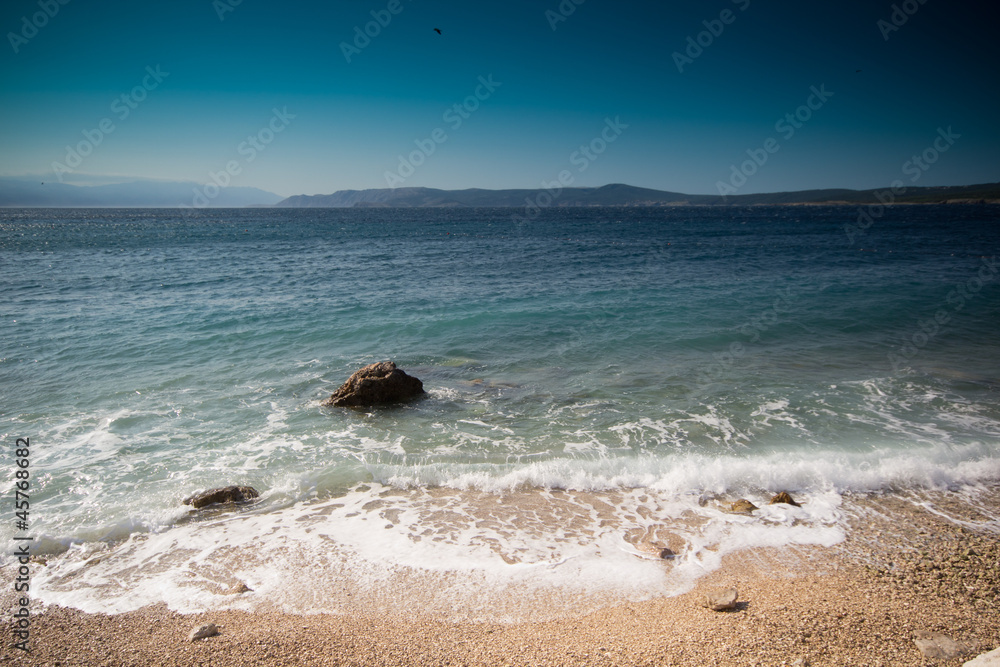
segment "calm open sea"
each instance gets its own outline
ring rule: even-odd
[[[761,545],[833,545],[844,538],[841,501],[846,493],[944,487],[973,490],[1000,477],[1000,206],[892,207],[864,232],[844,230],[859,217],[855,207],[548,209],[532,222],[515,222],[510,209],[217,210],[186,218],[171,210],[0,210],[0,433],[4,447],[0,490],[13,496],[15,438],[31,438],[31,512],[29,533],[17,531],[11,502],[0,519],[0,540],[9,563],[14,535],[30,534],[48,563],[33,572],[35,599],[93,610],[120,611],[161,601],[181,611],[240,606],[304,612],[342,610],[345,598],[387,596],[405,581],[438,581],[423,603],[445,609],[463,602],[474,617],[492,599],[483,590],[567,590],[637,599],[680,592],[732,550]],[[361,365],[388,359],[423,381],[429,395],[410,405],[368,411],[325,408],[319,403]],[[262,492],[260,502],[236,511],[194,514],[180,502],[192,492],[226,484],[250,484]],[[723,511],[738,496],[763,507],[751,518]],[[801,509],[765,503],[783,489],[804,503]],[[650,546],[671,546],[675,559],[638,558]],[[223,594],[237,580],[254,590],[241,596]]]

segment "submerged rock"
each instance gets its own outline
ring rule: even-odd
[[[192,642],[219,634],[219,630],[215,624],[210,623],[208,624],[201,625],[192,629],[188,635],[188,641]]]
[[[787,492],[781,492],[770,499],[769,504],[787,504],[798,507],[802,506],[794,500]]]
[[[248,592],[254,591],[243,582],[237,582],[229,587],[225,592],[225,594],[230,595],[239,595]]]
[[[759,508],[749,501],[741,498],[731,504],[730,508],[732,512],[749,513]]]
[[[726,589],[717,589],[707,592],[702,601],[702,606],[717,611],[721,611],[733,609],[737,606],[738,593],[735,588],[728,588]]]
[[[212,504],[223,503],[235,503],[244,502],[259,497],[259,493],[252,487],[246,486],[228,486],[209,490],[195,494],[184,499],[183,504],[187,505],[191,505],[196,509]]]
[[[424,394],[422,381],[397,368],[393,362],[387,361],[365,366],[357,371],[322,404],[326,406],[349,407],[363,407],[407,401]]]

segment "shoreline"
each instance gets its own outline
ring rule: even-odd
[[[218,611],[187,615],[171,612],[162,604],[116,615],[91,614],[55,606],[32,616],[30,657],[12,649],[7,626],[0,664],[358,665],[429,664],[503,665],[631,665],[778,664],[957,665],[1000,646],[1000,487],[994,485],[972,493],[918,491],[849,498],[843,507],[850,527],[846,541],[832,547],[757,548],[726,555],[721,568],[700,578],[693,590],[680,596],[614,604],[596,611],[535,622],[454,622],[407,607],[390,614],[366,613],[298,615],[279,612]],[[912,639],[919,632],[943,633],[969,647],[961,658],[934,662],[924,657]],[[699,605],[704,592],[717,587],[736,587],[740,603],[735,611],[714,612]],[[216,623],[222,634],[192,643],[187,641],[188,631],[202,623]],[[8,627],[10,623],[10,571],[5,571],[2,601]]]

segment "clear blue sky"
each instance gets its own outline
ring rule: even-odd
[[[569,168],[580,186],[617,182],[687,193],[717,193],[717,183],[773,137],[779,146],[739,190],[744,193],[829,187],[879,188],[901,177],[905,162],[933,146],[940,127],[960,135],[914,185],[945,185],[1000,181],[1000,94],[997,83],[1000,46],[987,2],[901,1],[892,32],[893,3],[865,0],[826,3],[738,1],[640,3],[562,0],[569,16],[559,15],[560,0],[522,1],[343,0],[335,2],[240,0],[103,1],[7,0],[0,11],[4,41],[0,49],[0,174],[53,176],[53,162],[67,164],[66,147],[90,141],[92,149],[64,179],[77,184],[127,176],[203,182],[235,162],[231,184],[258,187],[284,195],[386,187],[386,171],[399,173],[399,156],[418,150],[415,140],[435,149],[403,184],[445,188],[535,187]],[[580,147],[600,137],[607,117],[629,126],[581,171],[570,162]],[[810,87],[832,92],[790,136],[775,123],[810,100]],[[372,11],[392,19],[348,62],[341,43],[354,44],[356,28],[373,21]],[[482,98],[459,126],[447,110],[475,93],[481,76],[501,85],[478,90]],[[699,35],[706,46],[679,70],[676,59]],[[120,100],[138,86],[145,100]],[[242,142],[256,135],[262,151]],[[274,109],[294,115],[273,121]],[[269,138],[268,123],[282,130]]]

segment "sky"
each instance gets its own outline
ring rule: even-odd
[[[988,2],[842,0],[834,3],[721,0],[690,2],[367,0],[274,2],[267,0],[6,0],[0,10],[0,176],[29,176],[81,185],[145,178],[256,187],[285,196],[355,189],[414,186],[445,188],[536,188],[560,178],[573,187],[620,183],[691,194],[742,194],[832,187],[883,188],[898,179],[909,185],[960,185],[1000,181],[1000,93],[997,85],[1000,50]]]

